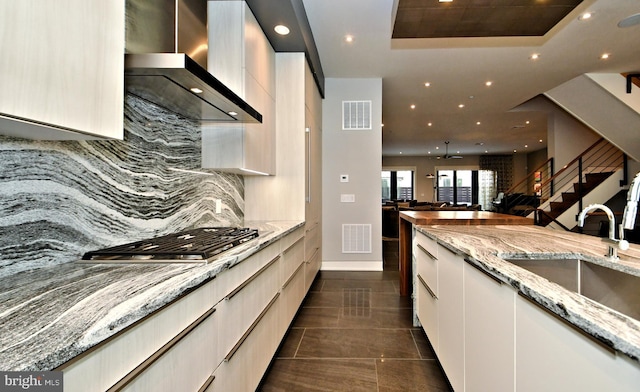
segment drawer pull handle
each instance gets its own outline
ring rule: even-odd
[[[111,392],[120,391],[153,364],[167,352],[171,349],[186,336],[208,318],[216,311],[216,308],[210,308],[210,309],[188,326],[176,336],[155,352],[148,358],[140,364],[106,391]]]
[[[199,392],[204,392],[211,384],[215,379],[215,375],[211,375],[200,388],[198,391]]]
[[[305,263],[307,264],[311,264],[311,263],[316,257],[318,253],[320,248],[318,247],[316,247],[313,254],[312,255],[307,262],[306,260]]]
[[[276,301],[281,293],[277,292],[270,302],[266,306],[256,319],[238,341],[226,356],[225,355],[224,361],[229,362],[237,351],[238,351],[244,342],[249,336],[259,323]]]
[[[438,298],[431,288],[428,285],[421,276],[419,273],[417,276],[420,282],[428,292],[432,298],[438,300]]]
[[[304,237],[302,237],[295,241],[295,242],[282,252],[284,254],[288,252],[300,242],[304,240]]]
[[[225,300],[229,300],[237,294],[250,283],[257,278],[260,274],[266,270],[277,261],[280,259],[280,256],[278,255],[268,263],[242,283],[228,294],[225,296]]]
[[[417,247],[431,258],[431,259],[436,260],[437,260],[437,257],[436,257],[421,245],[419,244],[417,244]]]
[[[291,275],[284,283],[282,286],[282,289],[286,288],[288,285],[298,273],[305,263],[301,263]]]
[[[486,271],[477,265],[471,262],[469,259],[465,258],[465,261],[470,265],[480,272],[488,277],[492,280],[501,285],[504,283],[500,280],[500,279]]]

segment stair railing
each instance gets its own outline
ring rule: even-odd
[[[505,212],[517,214],[519,210],[528,213],[546,202],[557,202],[561,201],[563,193],[575,193],[582,210],[582,197],[591,190],[586,187],[586,179],[600,173],[612,173],[624,166],[625,154],[602,137],[592,145],[558,171],[553,174],[553,161],[549,160],[505,193]],[[521,206],[531,206],[530,210]]]

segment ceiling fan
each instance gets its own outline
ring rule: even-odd
[[[446,149],[445,156],[444,154],[444,159],[462,159],[463,157],[459,155],[449,155],[448,152],[448,146],[450,142],[449,141],[445,141]]]

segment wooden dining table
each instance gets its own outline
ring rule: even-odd
[[[399,215],[399,258],[400,292],[400,296],[407,296],[411,294],[412,271],[412,225],[534,225],[533,219],[520,216],[484,211],[476,211],[462,210],[460,211],[401,211]]]

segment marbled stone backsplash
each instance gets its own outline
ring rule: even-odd
[[[186,121],[162,109],[131,96],[127,96],[125,107],[125,141],[33,141],[0,136],[0,278],[25,270],[77,260],[87,251],[201,226],[234,226],[242,224],[244,207],[244,184],[242,176],[200,169],[201,153],[201,138],[199,124]],[[222,199],[223,213],[215,214],[215,199]]]

